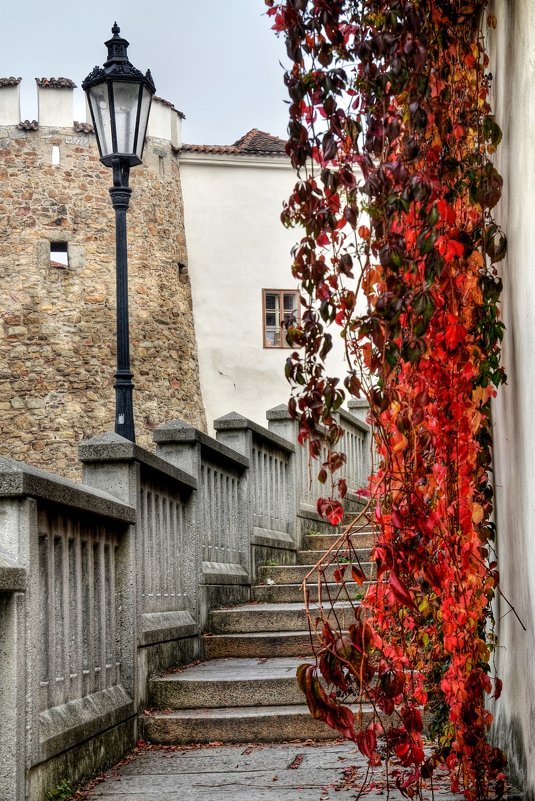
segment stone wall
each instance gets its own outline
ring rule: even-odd
[[[79,476],[76,452],[78,442],[114,427],[115,319],[115,237],[114,214],[108,192],[112,172],[100,164],[95,138],[85,125],[58,128],[27,125],[0,125],[0,452],[5,455],[73,477]],[[169,140],[149,138],[142,166],[132,169],[130,182],[133,192],[128,218],[131,361],[134,377],[134,404],[137,442],[150,448],[152,430],[163,421],[179,417],[205,430],[205,419],[200,389],[189,279],[184,266],[187,262],[180,177],[176,155]],[[50,242],[68,242],[69,267],[51,265]]]

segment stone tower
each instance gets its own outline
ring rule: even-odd
[[[19,78],[0,79],[0,383],[0,453],[76,478],[78,441],[114,428],[115,318],[115,217],[108,194],[112,172],[100,164],[95,138],[90,124],[73,122],[73,82],[67,79],[37,79],[39,121],[20,122]],[[179,416],[204,430],[205,422],[199,379],[183,219],[183,207],[177,151],[180,146],[181,114],[168,102],[154,98],[143,165],[132,170],[131,184],[133,191],[128,221],[131,363],[134,376],[134,405],[137,443],[151,447],[153,427]]]

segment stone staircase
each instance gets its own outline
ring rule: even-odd
[[[297,552],[295,565],[267,565],[259,568],[259,582],[253,589],[253,602],[236,607],[211,611],[208,633],[204,635],[204,662],[191,665],[150,682],[150,710],[143,718],[144,739],[163,744],[222,742],[271,742],[308,739],[323,740],[336,738],[336,733],[320,721],[312,718],[296,680],[296,668],[302,662],[313,659],[307,619],[304,607],[302,583],[305,577],[334,543],[336,535],[315,534],[304,536],[304,550]],[[366,576],[371,579],[370,549],[373,535],[366,529],[353,536],[353,543]],[[344,628],[355,619],[351,602],[336,601],[336,615]],[[336,598],[341,588],[333,580],[335,565],[328,567],[325,573],[331,598]],[[312,602],[317,601],[318,588],[317,575],[313,573],[307,584]],[[352,583],[349,588],[352,597],[358,601],[366,587]],[[326,600],[326,588],[323,584],[322,597]],[[341,568],[345,562],[343,555],[338,563]]]

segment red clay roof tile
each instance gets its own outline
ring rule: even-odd
[[[50,78],[35,78],[37,85],[42,88],[76,88],[76,84],[70,79],[62,77],[57,78],[52,77]]]
[[[282,156],[286,155],[286,141],[270,134],[256,129],[252,129],[232,145],[202,145],[184,144],[181,149],[188,152],[210,153],[215,154]]]

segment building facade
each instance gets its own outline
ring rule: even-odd
[[[303,235],[298,229],[284,229],[280,219],[283,202],[289,198],[296,181],[295,172],[285,151],[285,141],[254,128],[231,146],[183,145],[179,157],[184,201],[188,262],[192,285],[202,391],[209,422],[232,409],[265,426],[265,409],[287,401],[291,390],[284,376],[285,361],[290,352],[285,339],[284,321],[300,311],[296,283],[291,274],[291,248]],[[338,330],[333,332],[334,346],[328,360],[328,372],[333,375],[345,376],[344,348]]]
[[[108,192],[112,173],[100,163],[92,126],[73,122],[73,82],[66,79],[37,80],[39,121],[20,123],[19,78],[0,79],[0,318],[0,443],[4,455],[71,476],[77,476],[77,442],[114,427],[115,318],[115,220]],[[154,100],[143,164],[131,172],[132,199],[128,217],[128,237],[131,363],[134,376],[134,406],[137,442],[150,447],[152,430],[161,423],[179,417],[203,429],[205,418],[200,386],[184,228],[183,206],[178,159],[181,116],[169,102]]]

